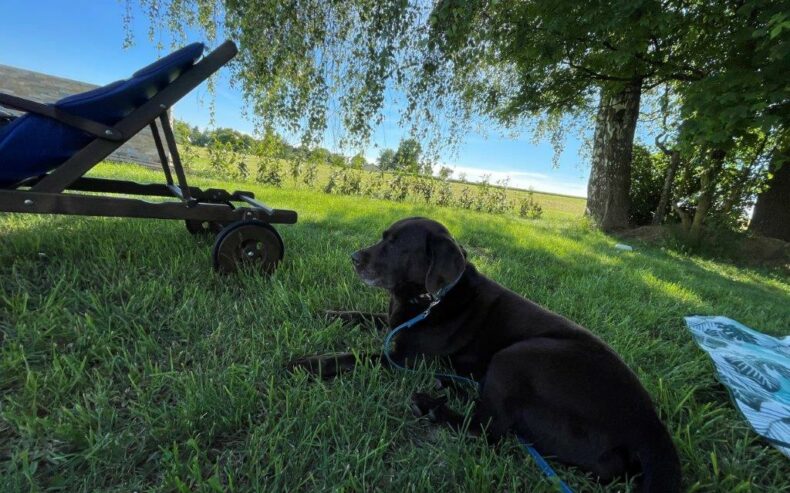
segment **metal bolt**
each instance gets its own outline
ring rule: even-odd
[[[25,199],[23,203],[28,206],[32,205],[34,204],[33,200],[29,199]]]
[[[113,136],[113,131],[109,129],[105,130],[105,135],[111,136],[112,134]]]

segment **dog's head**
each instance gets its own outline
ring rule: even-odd
[[[380,241],[372,246],[358,250],[350,256],[358,274],[365,283],[391,291],[398,291],[410,293],[429,293],[434,294],[444,287],[457,280],[464,271],[466,264],[466,254],[442,224],[429,219],[416,217],[400,220],[385,230]]]

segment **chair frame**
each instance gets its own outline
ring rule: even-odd
[[[48,174],[23,181],[11,189],[0,189],[0,212],[60,214],[106,217],[124,217],[187,220],[223,224],[255,220],[265,223],[294,224],[297,220],[297,212],[290,210],[274,209],[256,200],[253,192],[241,191],[230,192],[220,189],[202,189],[189,186],[180,157],[168,115],[169,108],[226,64],[237,54],[234,42],[226,41],[187,70],[148,101],[113,126],[109,126],[74,115],[57,108],[14,96],[0,93],[0,105],[50,118],[79,129],[95,137],[90,143]],[[165,177],[165,184],[144,184],[120,180],[84,177],[85,174],[147,126],[150,127]],[[177,198],[178,201],[151,202],[139,199],[74,193],[66,192],[87,192]],[[237,208],[232,202],[241,202],[245,205]]]

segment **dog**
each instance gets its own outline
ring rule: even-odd
[[[647,493],[673,493],[681,490],[681,472],[677,452],[669,434],[657,414],[650,397],[633,372],[611,348],[585,328],[550,311],[485,277],[467,260],[466,253],[441,223],[424,218],[408,218],[391,225],[378,243],[353,253],[350,258],[360,279],[369,286],[388,290],[390,298],[388,315],[341,312],[332,313],[350,323],[368,323],[380,328],[396,327],[425,311],[436,292],[444,295],[422,322],[397,334],[390,358],[400,365],[413,365],[420,356],[442,357],[457,374],[481,383],[469,426],[465,427],[465,417],[447,406],[444,398],[418,393],[411,397],[414,413],[459,430],[465,429],[494,443],[508,433],[517,433],[543,454],[593,473],[603,483],[627,474],[642,474],[641,490]],[[302,358],[291,363],[290,368],[300,367],[328,379],[366,359],[388,366],[390,360],[379,354],[358,355],[342,354]]]

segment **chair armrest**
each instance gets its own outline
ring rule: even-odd
[[[50,105],[43,104],[8,94],[0,93],[0,105],[13,109],[35,114],[50,118],[83,131],[99,138],[112,141],[124,141],[123,135],[117,130],[104,124],[69,113],[63,110]]]

